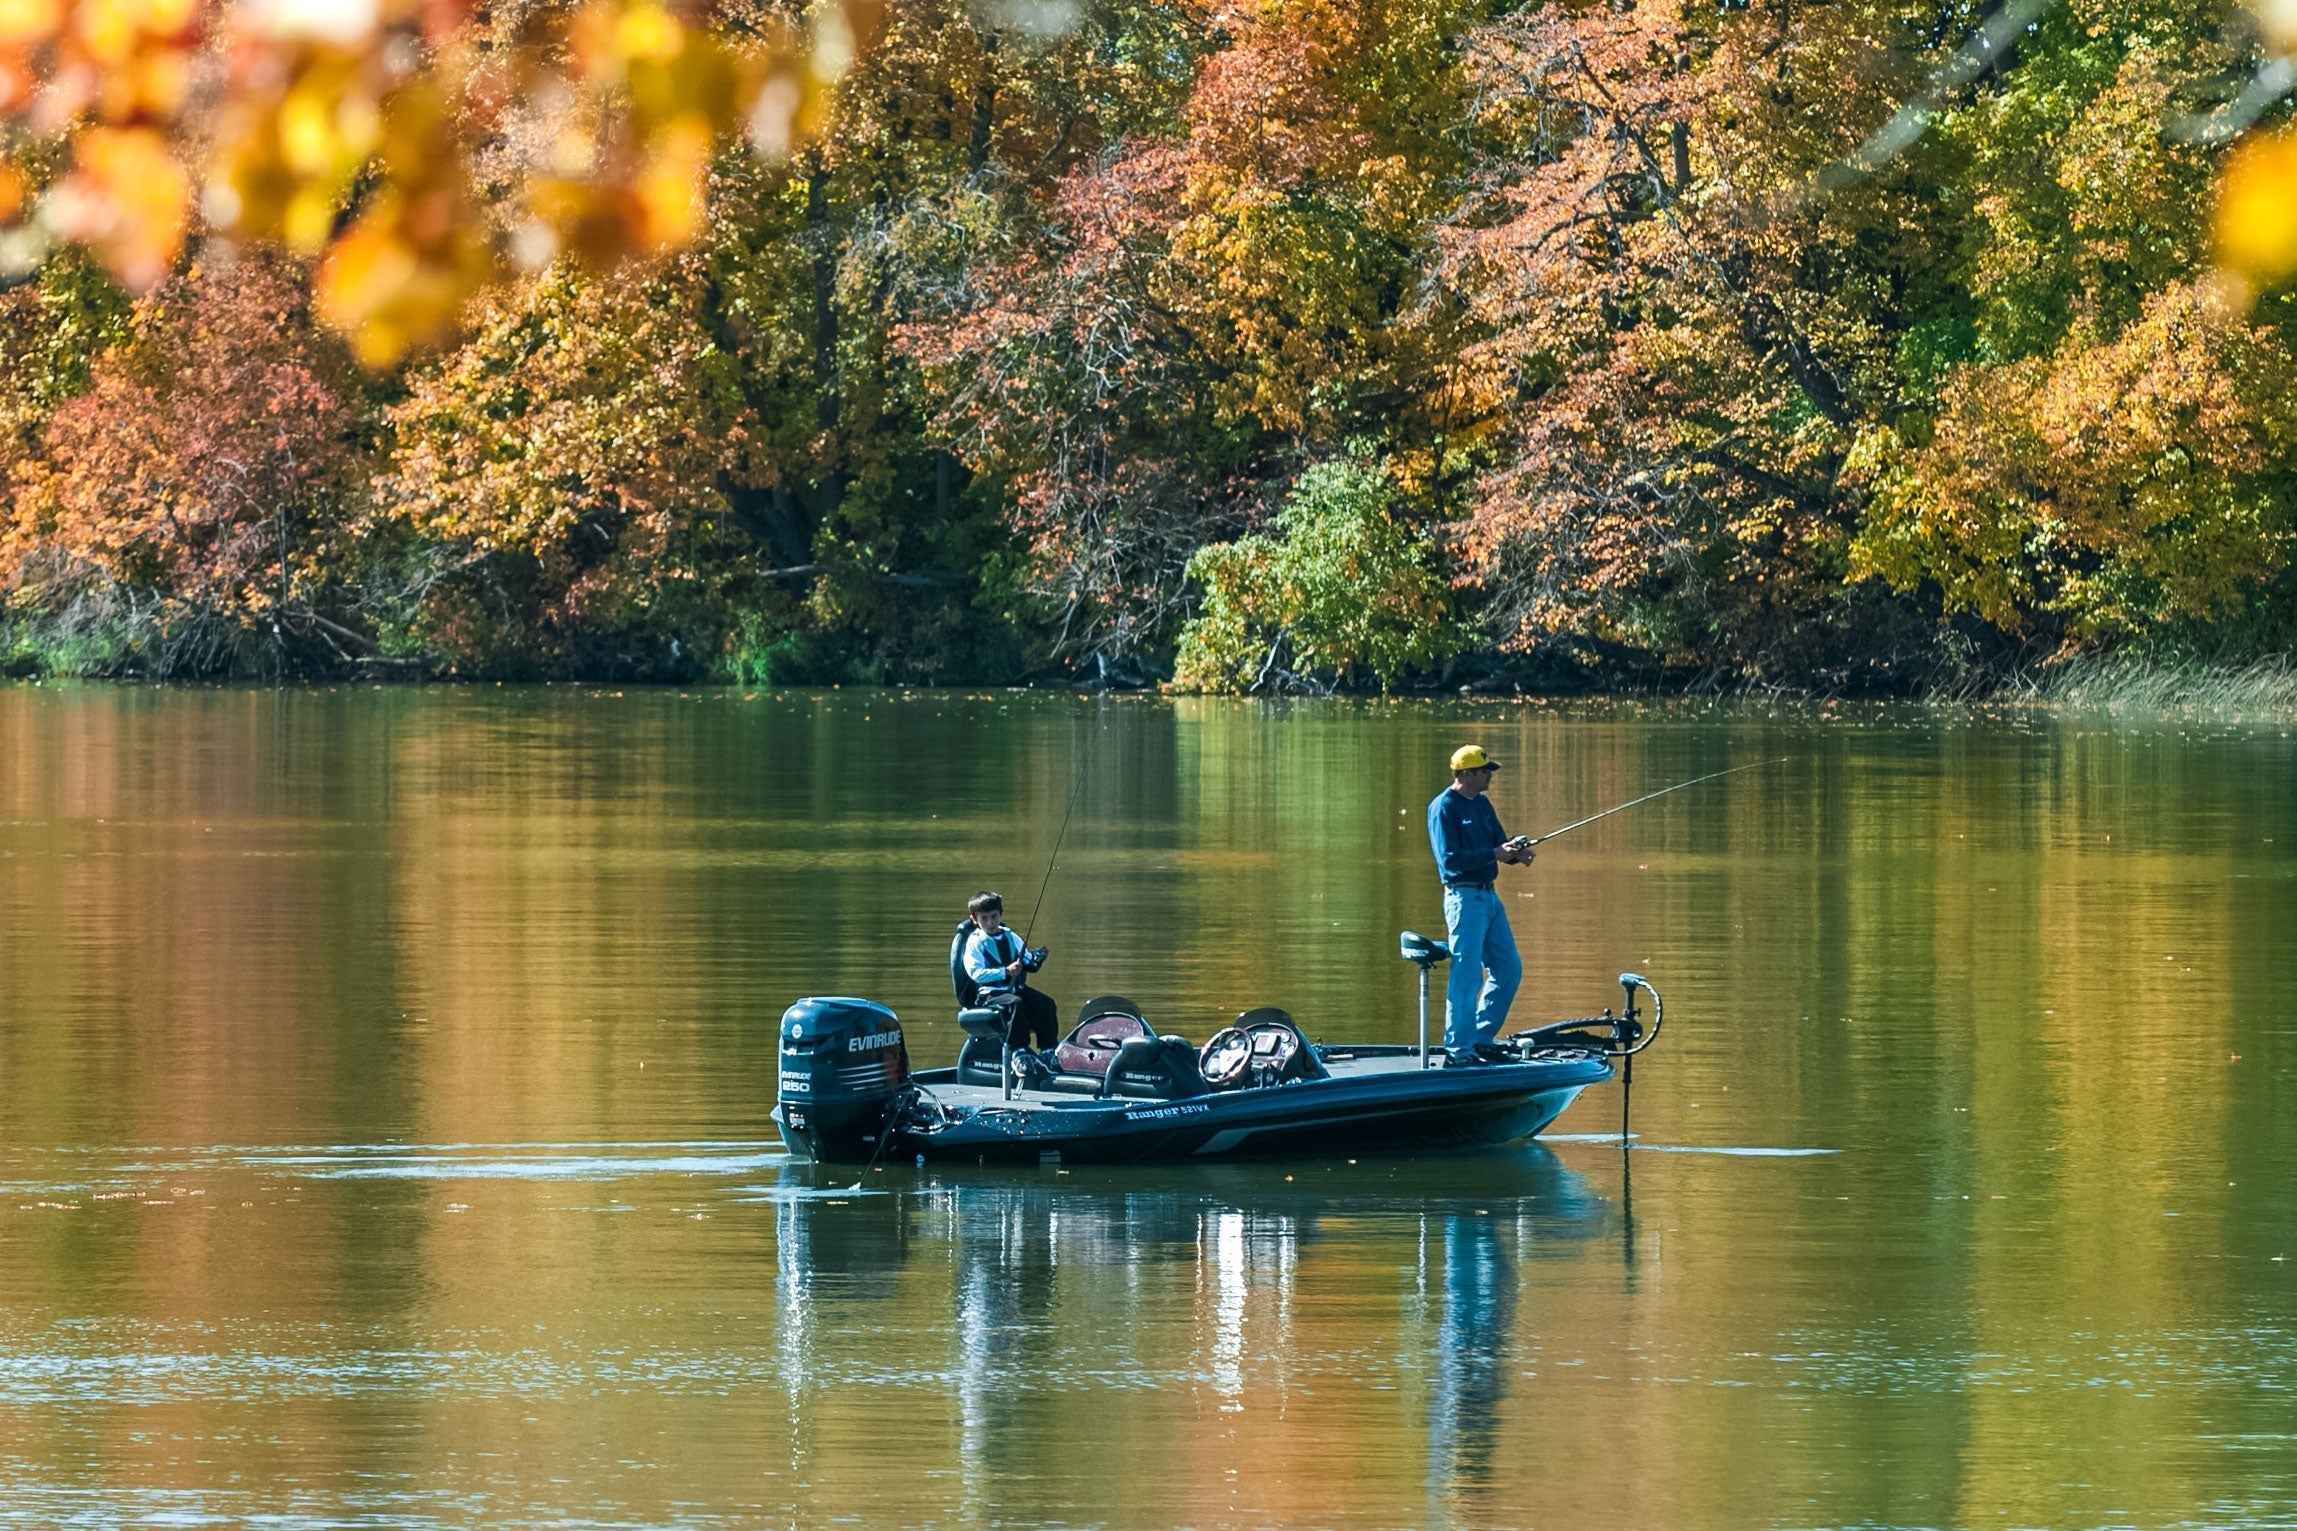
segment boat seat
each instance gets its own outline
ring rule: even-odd
[[[1054,1051],[1054,1062],[1057,1074],[1089,1077],[1097,1088],[1124,1042],[1140,1038],[1154,1039],[1155,1033],[1130,1003],[1116,996],[1103,996],[1087,1003],[1079,1023]]]
[[[1002,1088],[1003,1044],[1001,1031],[993,1035],[969,1034],[961,1049],[956,1065],[956,1081],[961,1084],[986,1086],[993,1089]]]
[[[1008,996],[996,996],[1008,1002],[1002,1005],[990,1004],[961,1007],[957,1014],[958,1023],[969,1038],[983,1039],[1000,1046],[1008,1032],[1014,1001]]]
[[[1115,1052],[1106,1072],[1102,1093],[1109,1096],[1162,1100],[1187,1098],[1208,1093],[1210,1089],[1198,1065],[1194,1049],[1183,1037],[1131,1037]]]
[[[1402,958],[1426,969],[1438,963],[1450,960],[1451,952],[1447,945],[1415,931],[1407,930],[1401,933],[1400,944]]]

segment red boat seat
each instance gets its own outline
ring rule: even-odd
[[[1127,1041],[1140,1038],[1154,1039],[1155,1032],[1137,1012],[1137,1008],[1115,996],[1104,996],[1087,1002],[1078,1024],[1054,1051],[1054,1065],[1059,1074],[1105,1078],[1112,1060]]]

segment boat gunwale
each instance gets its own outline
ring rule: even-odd
[[[1269,1086],[1210,1091],[1204,1094],[1168,1097],[1094,1095],[1017,1088],[1009,1099],[992,1085],[959,1084],[955,1066],[914,1072],[908,1082],[921,1088],[948,1087],[984,1093],[991,1100],[946,1102],[976,1110],[996,1108],[1034,1112],[1080,1112],[1097,1119],[1177,1105],[1202,1105],[1226,1115],[1260,1114],[1246,1109],[1257,1103],[1283,1114],[1307,1097],[1341,1106],[1385,1097],[1406,1108],[1417,1109],[1447,1101],[1472,1102],[1512,1095],[1529,1095],[1560,1088],[1584,1089],[1617,1077],[1614,1068],[1598,1054],[1480,1065],[1471,1070],[1446,1068],[1353,1070]],[[1364,1050],[1337,1044],[1321,1053],[1343,1063],[1364,1057],[1412,1057],[1419,1049],[1407,1044],[1369,1044]]]

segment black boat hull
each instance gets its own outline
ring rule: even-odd
[[[1420,1069],[1404,1049],[1362,1049],[1328,1078],[1172,1100],[1079,1098],[1002,1101],[994,1091],[956,1085],[954,1071],[941,1069],[914,1076],[929,1109],[904,1112],[881,1151],[875,1131],[820,1132],[810,1119],[783,1135],[796,1154],[826,1162],[862,1162],[870,1159],[979,1164],[1034,1162],[1053,1155],[1072,1163],[1131,1163],[1259,1157],[1337,1157],[1493,1146],[1527,1138],[1544,1129],[1586,1088],[1613,1076],[1606,1061],[1586,1053],[1468,1069]]]

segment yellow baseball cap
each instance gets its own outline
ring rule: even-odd
[[[1498,768],[1502,763],[1488,756],[1484,749],[1477,745],[1466,745],[1455,751],[1450,758],[1451,769],[1456,773],[1473,770]]]

